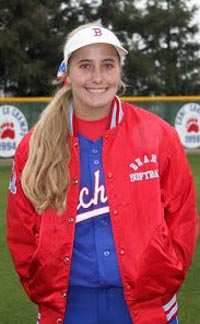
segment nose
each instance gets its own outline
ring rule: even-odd
[[[102,83],[103,79],[103,75],[100,67],[95,67],[93,71],[93,75],[92,78],[93,82],[97,83],[99,83],[97,84]]]

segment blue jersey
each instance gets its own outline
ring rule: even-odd
[[[118,287],[122,287],[112,229],[108,202],[105,185],[102,157],[102,152],[103,136],[94,142],[78,134],[79,139],[80,153],[81,177],[79,197],[79,202],[77,208],[76,228],[70,277],[70,286],[99,287],[108,287],[113,286]]]

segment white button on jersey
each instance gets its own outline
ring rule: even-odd
[[[98,150],[94,148],[93,150],[92,148],[92,153],[97,154],[98,152]]]
[[[100,163],[100,161],[96,159],[95,161],[94,159],[94,164],[97,165],[101,164]]]

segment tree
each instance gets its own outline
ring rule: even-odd
[[[199,42],[195,41],[195,35],[197,35],[198,27],[192,21],[194,14],[197,9],[195,5],[190,10],[187,5],[188,1],[178,0],[152,0],[147,2],[146,7],[139,22],[140,26],[140,31],[139,33],[141,37],[137,47],[140,52],[138,55],[136,50],[136,61],[139,55],[138,68],[134,76],[134,81],[136,84],[135,93],[145,95],[182,95],[199,94],[199,88],[200,82],[199,78],[200,68],[200,59],[199,54],[200,46]],[[135,58],[132,52],[129,58],[128,66],[131,65]],[[129,80],[132,77],[127,70]],[[143,58],[143,66],[140,59]],[[139,67],[142,67],[141,72]]]
[[[67,16],[67,24],[74,26],[78,24],[76,16],[69,4],[66,6],[62,6],[62,1],[47,0],[2,0],[0,9],[2,14],[0,24],[0,59],[1,87],[5,94],[10,94],[20,96],[37,96],[50,94],[52,90],[52,80],[56,77],[57,67],[62,59],[62,52],[61,47],[64,37],[64,26],[66,26],[66,18]],[[65,14],[68,9],[68,16]]]
[[[200,59],[199,55],[200,43],[194,40],[199,28],[191,21],[197,9],[194,5],[190,10],[186,0],[147,0],[143,9],[137,7],[138,0],[70,0],[66,1],[58,0],[1,0],[0,5],[1,16],[0,21],[0,72],[1,76],[0,87],[6,95],[27,96],[35,96],[50,95],[54,89],[53,84],[57,71],[57,67],[63,58],[62,47],[65,36],[74,28],[83,23],[98,20],[105,26],[116,32],[125,47],[129,50],[129,54],[125,62],[123,78],[127,84],[126,95],[180,95],[199,94],[199,79]]]
[[[126,95],[186,95],[199,93],[199,79],[200,59],[199,54],[200,46],[199,42],[195,41],[195,36],[199,32],[197,24],[192,23],[197,8],[195,5],[190,9],[186,0],[147,0],[144,8],[137,8],[137,1],[131,0],[110,0],[94,1],[90,4],[82,0],[79,5],[82,13],[86,21],[95,20],[99,20],[106,26],[114,30],[118,34],[124,45],[129,51],[124,70],[124,78],[127,84]]]

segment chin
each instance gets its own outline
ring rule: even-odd
[[[109,98],[105,98],[105,96],[102,97],[104,98],[94,98],[91,100],[90,101],[90,105],[94,107],[102,107],[107,106],[111,104],[114,96],[113,96]]]
[[[111,105],[112,100],[109,102],[95,102],[93,101],[90,106],[94,108],[97,108],[101,109],[106,108],[106,107]]]

